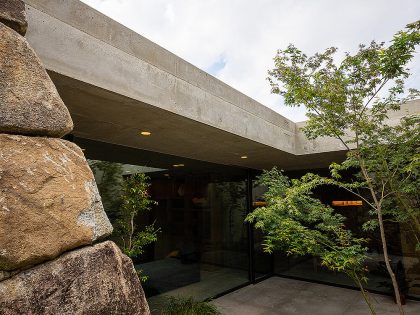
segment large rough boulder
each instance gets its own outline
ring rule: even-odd
[[[131,260],[121,252],[113,242],[108,241],[92,246],[86,247],[64,254],[55,260],[48,262],[22,272],[9,279],[0,282],[0,314],[7,315],[16,315],[20,314],[31,315],[67,315],[90,314],[123,315],[127,314],[131,315],[146,314],[150,313],[140,282],[137,276]]]
[[[86,245],[109,235],[112,231],[112,227],[103,209],[94,178],[81,149],[73,143],[61,139],[19,136],[0,134],[0,270],[9,271],[36,264],[55,257],[64,252],[82,245]]]
[[[26,19],[25,6],[24,2],[21,0],[0,0],[0,22],[8,26],[13,29],[20,34],[24,36],[26,32],[28,24]]]
[[[7,133],[60,137],[70,132],[74,126],[68,110],[62,101],[55,87],[32,48],[30,47],[25,38],[18,34],[10,28],[1,23],[0,24],[0,133]]]

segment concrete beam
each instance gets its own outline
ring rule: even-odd
[[[294,152],[293,140],[295,129],[294,123],[230,87],[220,81],[123,26],[78,1],[70,0],[63,1],[27,0],[29,28],[27,38],[49,70],[131,98],[197,121],[276,148],[288,152]]]
[[[337,139],[327,138],[310,141],[300,132],[301,123],[296,124],[145,38],[77,0],[25,0],[29,25],[26,37],[43,62],[71,113],[75,124],[75,135],[83,138],[206,161],[252,168],[269,168],[275,165],[289,169],[327,166],[331,161],[343,159],[345,147]],[[139,137],[139,130],[152,130],[154,135],[148,139]],[[420,112],[420,101],[410,104],[411,111]],[[397,119],[404,114],[404,110],[391,119]],[[249,159],[239,159],[243,155],[247,155]]]

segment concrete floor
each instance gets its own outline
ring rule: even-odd
[[[368,307],[359,291],[318,284],[278,277],[272,277],[257,284],[248,286],[214,300],[212,303],[218,307],[222,314],[231,315],[267,315],[276,314],[285,315],[289,314],[310,315],[337,315],[346,314],[358,315],[371,314]],[[373,294],[370,295],[378,315],[390,315],[398,314],[398,310],[391,297]],[[404,307],[406,315],[420,315],[420,302],[409,300]]]
[[[211,270],[212,265],[201,264],[200,277],[201,281],[190,284],[164,293],[157,296],[154,296],[147,299],[152,314],[160,314],[162,305],[164,305],[166,299],[170,296],[179,297],[177,296],[189,297],[193,296],[197,300],[204,300],[216,295],[233,287],[242,285],[248,281],[248,272],[246,271],[228,268],[221,268],[214,265],[214,270]]]

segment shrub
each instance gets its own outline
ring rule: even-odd
[[[202,301],[197,301],[190,297],[187,298],[183,297],[169,297],[166,305],[164,311],[160,314],[165,315],[219,315],[221,314],[216,307],[208,302]]]

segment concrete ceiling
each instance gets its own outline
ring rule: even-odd
[[[275,166],[285,169],[319,168],[327,166],[331,161],[341,160],[344,155],[339,144],[331,139],[319,142],[308,142],[296,128],[296,124],[141,36],[76,0],[61,2],[46,0],[25,0],[29,25],[26,37],[47,69],[65,103],[68,107],[75,123],[74,135],[78,139],[89,139],[99,143],[115,144],[120,147],[142,149],[143,155],[134,154],[139,161],[129,161],[135,165],[160,166],[147,163],[141,158],[147,155],[152,163],[161,159],[158,155],[144,152],[158,152],[172,157],[173,163],[180,157],[193,160],[254,169],[266,169]],[[139,135],[142,130],[151,132],[150,136]],[[95,144],[95,153],[101,152]]]
[[[304,169],[326,167],[332,161],[343,160],[344,152],[335,152],[312,154],[302,156],[290,154],[271,147],[230,133],[141,102],[50,71],[49,73],[66,105],[69,109],[75,124],[74,133],[76,137],[171,155],[214,163],[257,169],[266,169],[275,166],[285,169]],[[141,136],[139,131],[151,131],[151,136]],[[245,155],[248,159],[240,159]]]
[[[142,155],[130,153],[125,156],[135,155],[136,159],[127,163],[138,165],[145,165],[165,168],[169,155],[174,164],[180,157],[194,161],[200,161],[256,169],[266,169],[276,166],[286,170],[324,168],[334,161],[340,161],[345,157],[344,146],[336,139],[326,137],[309,141],[299,129],[303,125],[294,123],[138,34],[78,1],[25,0],[29,25],[26,37],[47,69],[59,92],[70,111],[75,124],[74,135],[79,139],[89,139],[97,143],[117,144],[120,149],[111,148],[115,155],[124,148],[142,149]],[[413,103],[390,120],[396,120],[410,108],[420,112],[420,100],[415,107]],[[152,164],[162,159],[154,152],[166,154],[161,166]],[[139,135],[142,130],[151,132],[150,136]],[[101,153],[100,147],[95,144],[95,153]],[[148,157],[150,164],[145,164],[144,156]]]

